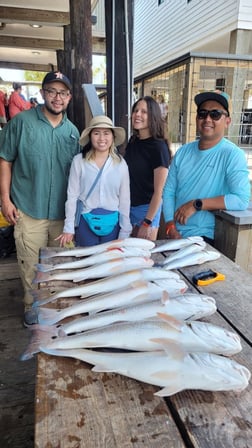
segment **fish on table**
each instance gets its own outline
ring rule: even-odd
[[[55,336],[66,335],[81,332],[111,324],[116,322],[129,321],[136,321],[146,319],[155,318],[158,313],[164,313],[181,320],[195,320],[213,314],[216,310],[215,300],[210,297],[197,294],[187,294],[176,297],[170,299],[168,293],[164,293],[160,299],[149,300],[151,297],[137,296],[126,306],[121,306],[111,309],[111,299],[107,298],[107,311],[93,313],[90,315],[73,319],[66,323],[59,324],[54,326]],[[61,320],[60,316],[70,316],[68,308],[59,311],[41,308],[38,312],[38,322],[45,325],[50,325],[53,316],[55,316],[54,323]],[[117,304],[121,300],[117,298]],[[48,317],[43,319],[43,315]]]
[[[143,257],[150,258],[151,254],[150,250],[145,249],[136,247],[120,247],[105,251],[104,252],[84,257],[77,260],[64,262],[53,264],[39,263],[35,265],[38,271],[49,272],[57,270],[68,269],[77,269],[104,263],[110,260],[121,258],[130,257]]]
[[[52,356],[60,356],[73,358],[94,365],[92,372],[112,372],[126,376],[143,382],[163,388],[154,394],[161,397],[170,396],[184,390],[225,391],[235,391],[239,392],[243,390],[248,386],[251,375],[247,368],[232,359],[210,353],[198,353],[186,352],[180,345],[160,339],[159,343],[163,350],[151,352],[123,353],[102,352],[83,349],[50,349],[46,347],[41,347],[41,351]]]
[[[38,271],[35,276],[33,283],[39,283],[48,282],[56,280],[69,280],[74,282],[78,282],[83,281],[89,279],[95,279],[107,277],[127,272],[135,269],[139,269],[148,268],[153,266],[154,262],[151,258],[141,257],[127,257],[125,258],[118,258],[104,263],[81,269],[77,269],[65,270],[63,272],[57,273],[52,272],[52,273]]]
[[[191,237],[178,239],[174,239],[168,240],[164,243],[157,246],[150,250],[152,254],[162,252],[177,250],[189,246],[194,243],[202,244],[203,238],[200,236],[193,236]]]
[[[37,307],[38,322],[41,324],[50,325],[54,324],[68,317],[72,317],[77,315],[86,313],[93,314],[104,310],[113,309],[135,303],[140,303],[143,299],[147,302],[161,297],[163,291],[158,287],[146,281],[140,281],[130,283],[126,289],[114,291],[104,294],[100,294],[86,298],[62,309],[58,309],[41,307]]]
[[[197,253],[202,251],[206,247],[206,243],[204,240],[200,243],[194,243],[181,249],[180,249],[174,253],[167,256],[165,258],[160,264],[160,266],[163,266],[180,258],[188,256],[194,253]]]
[[[96,280],[92,282],[74,287],[69,287],[51,294],[42,290],[32,290],[31,293],[34,299],[33,307],[43,305],[54,301],[57,299],[71,297],[80,297],[82,298],[123,289],[136,281],[142,280],[151,281],[155,280],[156,288],[160,289],[159,282],[161,279],[166,280],[166,284],[161,287],[164,289],[173,294],[177,294],[185,292],[187,288],[186,284],[177,273],[166,271],[161,268],[154,268],[150,267],[150,268],[139,270],[141,269],[132,270],[118,275],[112,276],[102,279]]]
[[[104,243],[96,245],[84,247],[77,247],[64,250],[58,251],[50,247],[44,248],[40,250],[40,259],[58,257],[64,257],[68,256],[75,257],[82,257],[91,255],[101,253],[107,250],[111,250],[117,248],[126,248],[124,247],[139,248],[150,250],[155,247],[155,243],[149,240],[140,238],[126,238],[124,239],[119,239]]]
[[[34,325],[31,330],[33,334],[27,349],[23,355],[22,359],[28,359],[40,350],[40,347],[46,347],[52,349],[99,348],[103,347],[142,351],[152,351],[161,349],[159,342],[160,338],[168,339],[178,343],[187,351],[198,352],[208,352],[230,356],[242,350],[240,339],[238,335],[224,328],[216,326],[206,322],[195,321],[183,322],[165,314],[157,313],[160,319],[144,320],[133,322],[122,322],[113,324],[73,335],[55,337],[54,330],[50,327],[40,329]]]
[[[163,267],[166,270],[179,269],[183,267],[195,265],[202,264],[206,262],[215,260],[219,258],[221,254],[219,252],[210,250],[204,250],[204,249],[199,252],[193,253],[192,253],[183,257],[175,259],[172,261],[167,261]]]

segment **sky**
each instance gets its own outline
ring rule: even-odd
[[[3,80],[4,81],[22,81],[24,80],[23,75],[24,71],[20,70],[8,69],[0,69],[0,76]]]
[[[4,81],[11,81],[9,82],[18,81],[24,81],[24,71],[22,70],[10,69],[1,69],[0,67],[0,76],[3,80]],[[103,56],[93,55],[93,69],[95,72],[97,68],[100,68],[100,73],[97,73],[96,76],[97,79],[93,81],[97,84],[103,84],[104,82],[105,57]]]

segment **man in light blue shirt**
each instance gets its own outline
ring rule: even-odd
[[[213,242],[214,237],[215,217],[213,212],[220,209],[233,210],[245,210],[248,206],[250,198],[250,190],[249,173],[244,152],[238,147],[223,136],[231,121],[229,110],[228,95],[223,92],[217,91],[213,92],[204,92],[195,96],[195,102],[197,106],[197,115],[196,119],[197,129],[200,139],[184,145],[178,150],[173,159],[163,193],[163,211],[166,224],[166,233],[168,238],[173,239],[185,238],[191,236],[203,236],[207,242]]]

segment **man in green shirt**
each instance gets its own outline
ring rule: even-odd
[[[65,213],[64,207],[66,198],[68,178],[71,162],[74,156],[80,151],[79,144],[79,131],[67,117],[66,110],[71,98],[71,85],[69,79],[63,74],[59,72],[49,72],[45,77],[42,83],[41,94],[44,100],[43,104],[15,116],[0,133],[0,186],[1,206],[3,214],[9,223],[15,226],[15,240],[21,279],[24,289],[24,306],[25,310],[24,321],[25,327],[36,323],[36,313],[31,308],[33,299],[30,292],[35,272],[35,265],[38,261],[39,248],[49,246],[56,246],[55,237],[62,232]]]

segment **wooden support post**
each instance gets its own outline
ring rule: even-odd
[[[91,0],[69,0],[71,32],[71,61],[72,71],[73,93],[72,104],[73,102],[73,121],[81,133],[85,125],[84,98],[82,84],[87,83],[92,83],[92,34],[91,11]]]
[[[123,126],[126,130],[128,138],[130,133],[130,115],[132,103],[132,71],[133,35],[133,12],[134,0],[105,0],[106,45],[107,63],[107,106],[108,116],[111,117],[116,125]],[[122,146],[121,150],[125,149]]]

